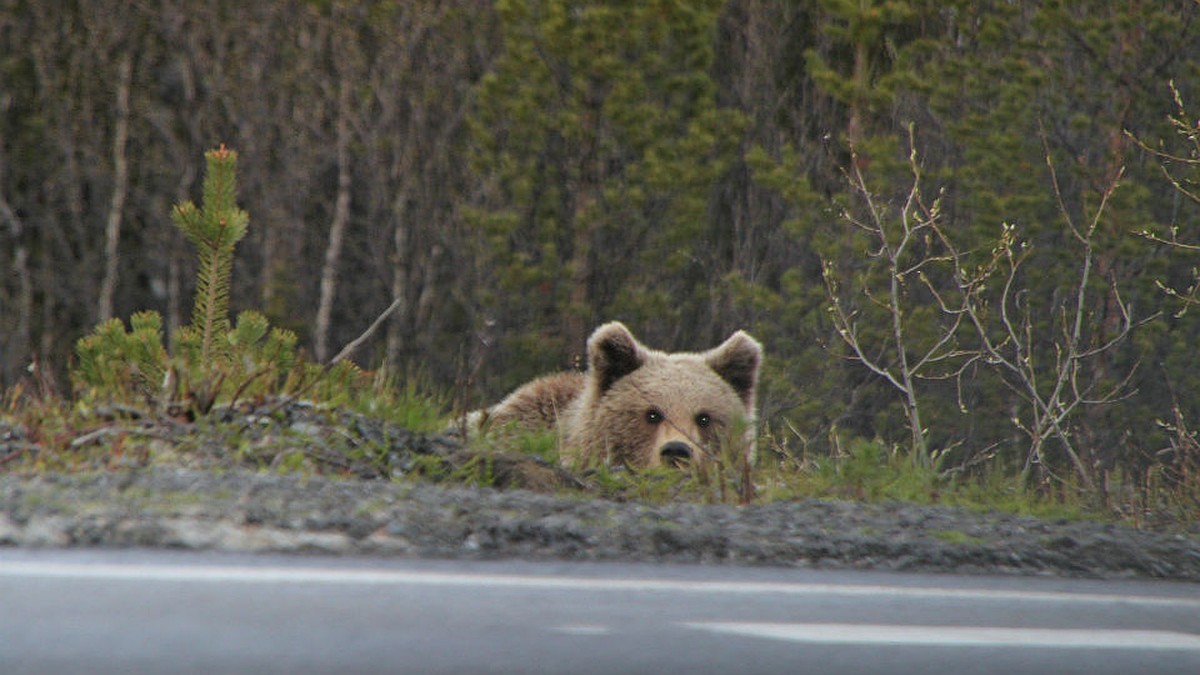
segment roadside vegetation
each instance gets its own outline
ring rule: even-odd
[[[0,401],[0,472],[87,471],[165,462],[519,487],[632,500],[744,503],[809,497],[950,504],[1051,516],[1116,518],[1135,523],[1194,522],[1200,515],[1200,321],[1200,128],[1195,107],[1200,98],[1200,6],[1192,0],[1095,8],[1057,2],[569,2],[562,0],[209,3],[0,3],[0,151]],[[694,349],[742,327],[766,345],[757,464],[719,457],[702,471],[566,471],[558,467],[553,434],[467,441],[448,433],[462,416],[538,373],[579,366],[585,335],[598,323],[616,318],[663,350]]]
[[[1085,471],[1053,482],[1032,483],[1029,472],[991,462],[978,470],[962,466],[949,467],[923,449],[914,430],[912,449],[861,439],[831,438],[832,453],[794,453],[795,445],[768,428],[763,430],[761,459],[751,467],[740,453],[720,454],[702,470],[659,469],[636,472],[617,467],[573,473],[558,467],[557,436],[552,432],[507,434],[467,440],[453,430],[462,420],[447,419],[452,394],[434,395],[411,379],[400,383],[360,369],[347,359],[354,344],[323,365],[305,359],[290,331],[272,327],[257,311],[243,311],[232,323],[227,316],[234,250],[249,228],[249,215],[237,205],[237,153],[223,146],[207,153],[201,206],[185,201],[172,209],[173,223],[194,244],[199,263],[192,321],[167,338],[159,314],[148,311],[104,322],[78,341],[71,371],[72,397],[61,397],[46,389],[9,389],[0,430],[0,468],[12,472],[84,472],[172,463],[220,470],[239,466],[264,470],[392,480],[431,480],[486,487],[512,487],[627,501],[737,503],[814,498],[942,504],[1046,517],[1121,519],[1139,524],[1150,515],[1155,525],[1186,523],[1195,507],[1194,483],[1150,484],[1129,493],[1128,501],[1098,499]],[[839,315],[843,338],[860,352],[863,348],[846,315]],[[867,230],[886,241],[879,214]],[[831,282],[831,312],[842,312]],[[899,331],[889,337],[902,349],[906,338]],[[932,220],[917,220],[917,227],[932,227]],[[1012,255],[1005,248],[992,255]]]

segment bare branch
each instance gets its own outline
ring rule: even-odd
[[[362,334],[354,340],[349,343],[336,355],[326,364],[330,366],[348,357],[362,345],[365,341],[369,339],[384,321],[403,304],[404,298],[395,298],[391,304],[382,312]]]
[[[920,462],[928,465],[932,460],[926,441],[926,430],[922,422],[918,381],[944,378],[962,370],[955,363],[972,355],[955,347],[955,339],[964,318],[965,298],[952,299],[933,285],[928,276],[936,266],[946,267],[951,272],[959,267],[954,247],[946,246],[947,253],[934,252],[931,245],[946,238],[936,225],[940,212],[940,198],[931,206],[925,203],[921,190],[922,173],[915,146],[914,132],[909,128],[909,167],[912,180],[907,193],[899,204],[890,206],[879,203],[867,184],[855,149],[851,147],[851,164],[841,170],[854,195],[861,203],[861,216],[855,216],[848,207],[842,220],[869,238],[869,256],[879,264],[886,280],[881,287],[864,286],[860,291],[868,302],[882,311],[880,327],[886,321],[888,336],[872,346],[864,345],[854,323],[855,313],[844,306],[834,266],[826,260],[823,269],[830,314],[838,335],[850,350],[853,358],[900,393],[912,440],[912,450]],[[918,348],[910,330],[908,284],[912,275],[916,275],[921,287],[931,292],[948,321],[936,326],[934,338],[928,344]],[[935,364],[950,364],[949,374],[923,372]]]

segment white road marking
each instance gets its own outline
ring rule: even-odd
[[[570,635],[585,636],[594,636],[607,635],[611,633],[612,629],[608,626],[596,624],[571,624],[551,627],[550,630],[554,632]]]
[[[742,623],[697,622],[682,624],[689,628],[711,632],[807,643],[898,646],[996,647],[1102,649],[1169,650],[1200,651],[1200,636],[1172,631],[1093,629],[1056,629],[985,627],[796,623]]]
[[[717,581],[650,578],[609,579],[586,577],[457,573],[377,569],[343,569],[312,567],[132,563],[128,564],[94,563],[21,562],[0,559],[0,578],[58,578],[134,582],[265,583],[514,588],[541,590],[573,590],[603,592],[653,592],[731,594],[776,594],[796,596],[819,596],[944,599],[949,600],[1095,604],[1121,604],[1132,606],[1200,608],[1200,594],[1192,597],[1061,592],[904,586],[861,584],[843,585],[799,582]]]

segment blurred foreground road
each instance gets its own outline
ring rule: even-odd
[[[913,575],[755,568],[602,564],[440,561],[159,552],[0,549],[0,673],[668,673],[1139,673],[1200,673],[1200,586],[1178,583]]]

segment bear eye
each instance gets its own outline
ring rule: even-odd
[[[702,429],[709,427],[712,423],[712,419],[710,415],[706,413],[701,413],[696,416],[695,421],[698,427]]]
[[[650,424],[655,425],[662,423],[665,417],[663,413],[660,410],[653,408],[646,411],[645,416],[646,421]]]

